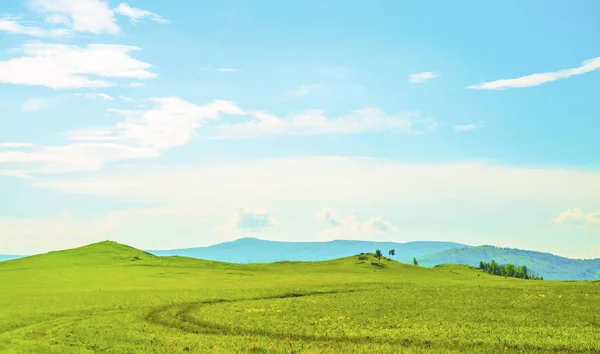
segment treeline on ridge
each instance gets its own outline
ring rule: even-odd
[[[489,263],[481,261],[479,267],[481,269],[485,271],[490,274],[508,277],[512,277],[524,279],[543,280],[543,277],[531,274],[530,270],[525,266],[516,266],[511,263],[498,265],[493,259],[492,262]]]

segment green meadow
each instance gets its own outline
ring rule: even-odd
[[[0,352],[15,353],[395,353],[535,353],[539,352],[600,353],[600,282],[543,281],[498,277],[468,266],[444,265],[429,269],[381,259],[382,267],[372,254],[361,260],[356,256],[324,262],[288,262],[240,265],[178,257],[158,257],[112,242],[104,242],[76,249],[62,251],[0,263]]]

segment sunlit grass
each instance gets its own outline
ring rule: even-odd
[[[310,263],[290,262],[256,265],[237,265],[175,257],[159,258],[113,243],[102,243],[79,249],[1,263],[0,271],[0,350],[12,353],[78,353],[87,352],[162,353],[166,352],[231,353],[409,353],[578,352],[587,353],[600,351],[600,283],[532,281],[493,276],[465,266],[445,266],[429,269],[382,260],[388,267],[372,267],[373,258],[360,262],[356,256],[332,261]]]

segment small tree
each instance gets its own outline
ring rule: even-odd
[[[395,250],[393,249],[391,251],[390,249],[388,253],[390,257],[395,256]]]
[[[375,254],[379,261],[380,264],[381,262],[382,253],[381,250],[377,249]]]
[[[417,262],[416,258],[413,258],[413,264],[416,266],[418,266],[418,262]]]

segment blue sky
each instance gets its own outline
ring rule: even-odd
[[[580,258],[600,257],[600,128],[599,111],[600,48],[597,44],[599,2],[593,1],[568,2],[464,1],[458,4],[441,1],[400,2],[396,1],[194,1],[12,0],[3,2],[0,17],[0,253],[29,254],[109,239],[148,249],[201,246],[246,237],[298,241],[353,239],[392,241],[435,240],[525,248]]]

